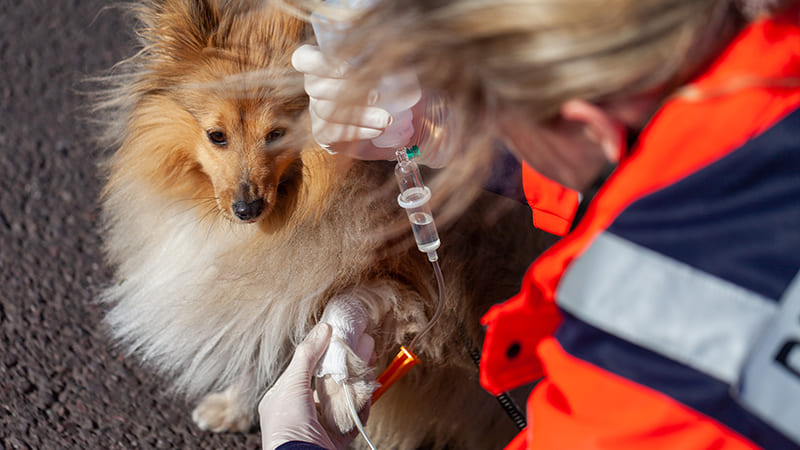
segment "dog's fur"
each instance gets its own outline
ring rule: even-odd
[[[382,239],[379,230],[406,218],[395,202],[396,190],[387,188],[393,165],[387,162],[356,162],[321,151],[310,139],[300,78],[291,72],[290,54],[309,34],[304,23],[260,1],[150,0],[133,6],[143,50],[119,66],[120,74],[109,78],[118,84],[101,106],[114,151],[106,163],[108,179],[103,199],[108,261],[116,268],[117,282],[104,291],[103,299],[112,306],[106,318],[115,336],[149,365],[173,380],[178,391],[200,400],[192,416],[201,427],[217,431],[250,429],[260,397],[280,374],[294,350],[332,298],[343,295],[359,299],[370,313],[369,333],[376,339],[377,371],[383,370],[398,348],[422,329],[435,306],[436,288],[429,263],[408,238]],[[433,331],[420,342],[417,352],[422,362],[372,407],[367,428],[381,448],[414,448],[423,443],[480,449],[501,446],[513,435],[513,427],[493,398],[481,390],[465,342],[480,344],[479,316],[491,305],[513,295],[523,272],[537,251],[527,212],[519,207],[490,223],[474,212],[439,231],[444,245],[440,252],[447,288],[445,311]],[[321,399],[328,426],[345,429],[351,426],[339,393]],[[251,211],[241,218],[233,211],[235,202],[253,203],[263,199],[263,212]],[[505,199],[487,194],[471,210],[484,212]],[[352,381],[368,387],[369,372]],[[364,404],[370,393],[359,392],[358,404]]]

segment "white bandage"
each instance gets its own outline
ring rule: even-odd
[[[332,299],[326,307],[320,321],[329,324],[332,329],[332,338],[326,352],[318,364],[315,375],[319,377],[329,375],[338,383],[347,378],[347,354],[358,350],[359,342],[367,328],[368,320],[367,312],[359,300],[352,296],[346,295],[341,295]]]

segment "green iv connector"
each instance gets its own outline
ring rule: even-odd
[[[405,148],[405,151],[407,156],[409,160],[411,160],[421,155],[421,152],[418,146],[419,145],[413,145],[413,146]]]

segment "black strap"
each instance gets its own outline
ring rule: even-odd
[[[504,392],[494,397],[498,400],[498,401],[509,417],[520,431],[524,429],[527,425],[526,417],[520,408],[508,394]],[[480,354],[472,345],[468,344],[468,351],[472,360],[477,368],[480,369],[480,361],[481,359]]]

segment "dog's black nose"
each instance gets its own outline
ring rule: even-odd
[[[241,200],[234,203],[232,207],[234,213],[240,220],[247,221],[257,218],[263,211],[265,206],[263,199],[259,199],[249,202]]]

